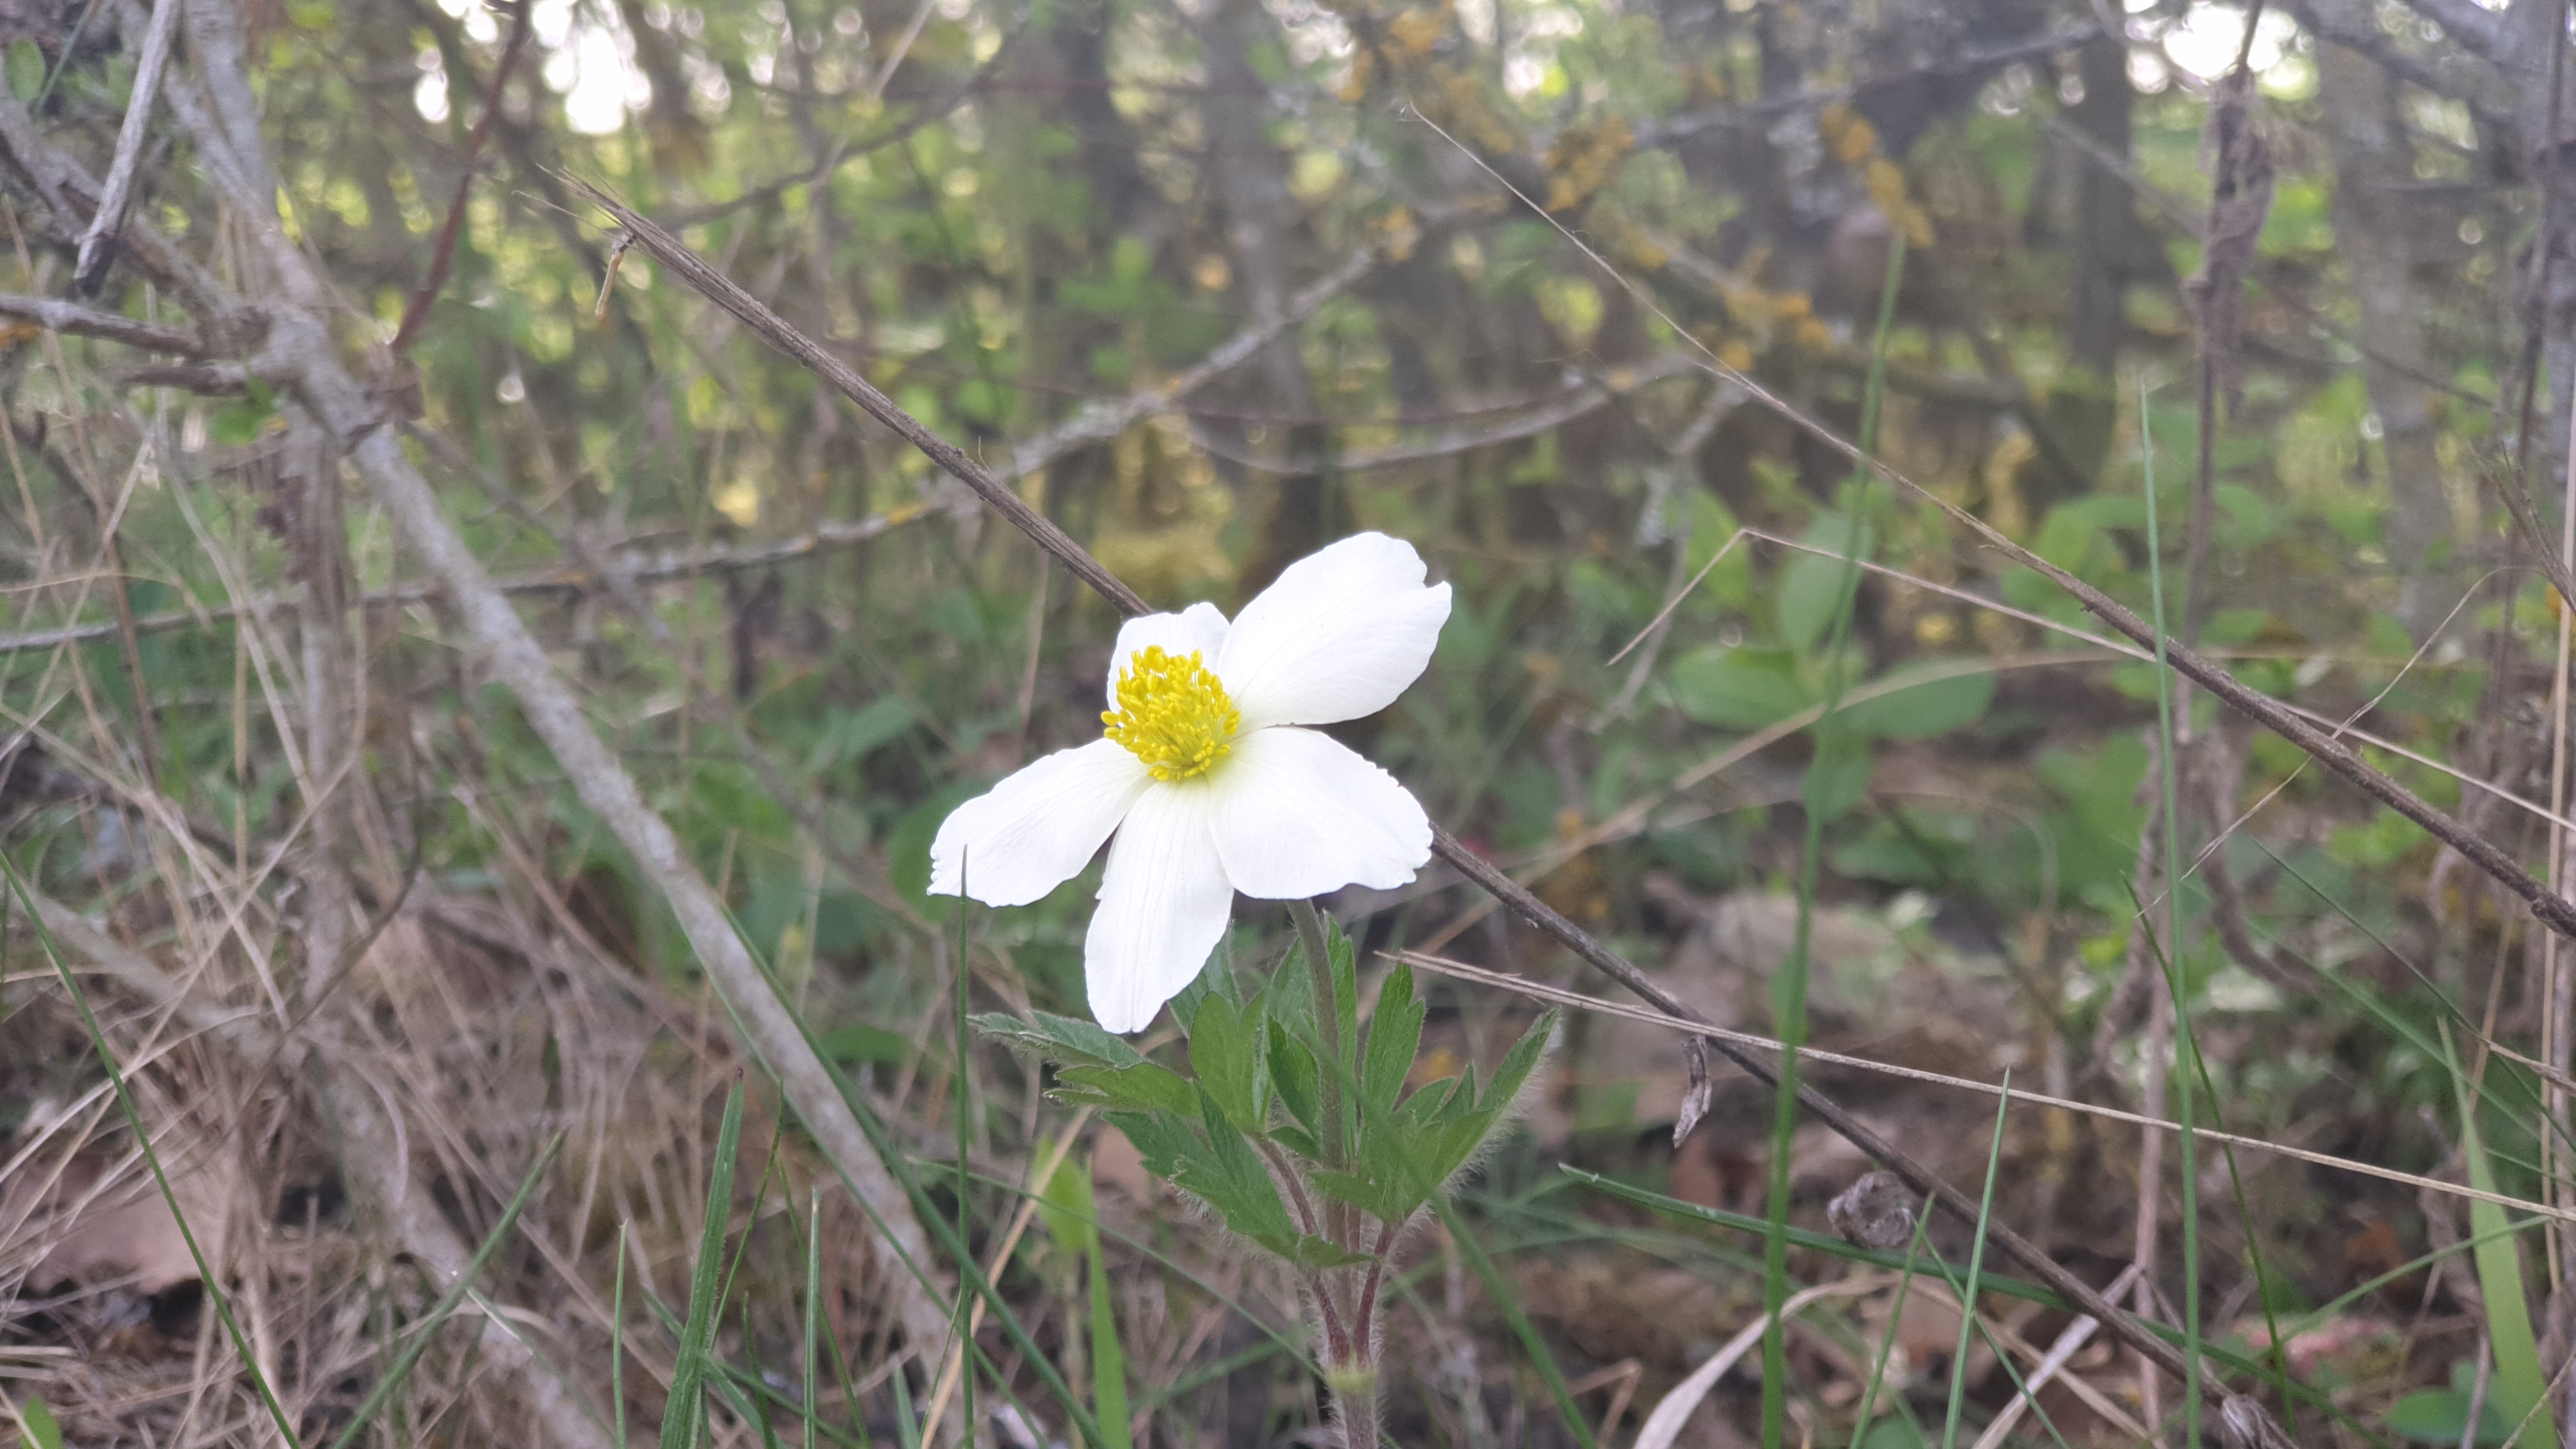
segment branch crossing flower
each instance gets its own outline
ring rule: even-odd
[[[1113,651],[1101,740],[1039,759],[951,813],[933,841],[931,890],[1005,907],[1032,903],[1081,871],[1105,841],[1111,848],[1084,954],[1092,1013],[1109,1031],[1137,1032],[1200,971],[1227,926],[1235,893],[1263,899],[1307,899],[1354,883],[1382,889],[1409,883],[1429,857],[1430,825],[1418,802],[1386,772],[1311,727],[1370,715],[1390,704],[1425,668],[1451,605],[1449,585],[1426,585],[1426,567],[1410,543],[1367,532],[1340,541],[1292,565],[1231,622],[1210,603],[1126,621]]]

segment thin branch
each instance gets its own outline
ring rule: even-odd
[[[1354,454],[1303,457],[1275,455],[1238,448],[1211,430],[1193,425],[1189,431],[1194,444],[1240,465],[1268,472],[1291,475],[1315,472],[1328,467],[1340,472],[1358,472],[1433,460],[1542,433],[1587,415],[1645,387],[1699,371],[1696,359],[1676,349],[1637,365],[1616,367],[1595,375],[1580,376],[1557,395],[1487,428],[1452,428],[1420,440]]]
[[[61,333],[102,338],[144,350],[193,357],[201,356],[208,351],[206,343],[192,334],[131,319],[120,315],[54,298],[0,293],[0,317],[16,318]]]
[[[483,101],[483,109],[468,137],[455,192],[433,249],[429,273],[408,304],[388,350],[399,358],[415,339],[448,274],[481,154],[501,109],[507,83],[533,31],[534,0],[519,0],[509,37]]]
[[[822,345],[796,329],[730,279],[715,270],[670,234],[599,188],[578,178],[566,178],[576,190],[616,218],[636,247],[821,378],[970,489],[1127,615],[1150,612],[1141,598],[1093,558],[1054,523],[973,458],[920,423]]]
[[[131,95],[101,199],[77,249],[73,286],[85,295],[94,293],[115,253],[115,244],[138,170],[152,115],[171,52],[182,0],[156,0],[143,35]]]
[[[1462,981],[1507,991],[1553,1006],[1632,1021],[1669,1030],[1689,1029],[1671,1017],[1523,977],[1417,951],[1397,950],[1380,954],[1387,960]],[[2482,1201],[2564,1221],[2576,1221],[2576,1211],[2414,1174],[2365,1160],[2320,1152],[2255,1137],[2194,1127],[2195,1137],[2475,1201]],[[1856,1069],[1902,1080],[1952,1088],[1994,1098],[2005,1094],[1998,1084],[1801,1045],[1800,1059]],[[2181,1133],[2181,1124],[2164,1118],[2016,1088],[2009,1094],[2014,1105],[2051,1108],[2160,1133]],[[1708,1034],[1752,1050],[1775,1054],[1783,1049],[1777,1040],[1754,1033],[1713,1028]]]
[[[1841,86],[1815,88],[1746,103],[1686,113],[1640,127],[1635,140],[1639,149],[1671,145],[1709,130],[1766,125],[1781,115],[1847,101],[1871,91],[1933,77],[1960,75],[2048,57],[2083,46],[2103,33],[2097,25],[2084,25],[1935,59],[1902,69],[1878,73]]]
[[[867,542],[897,527],[932,515],[930,507],[917,506],[853,521],[826,523],[813,530],[786,538],[737,547],[610,555],[605,566],[626,580],[641,583],[772,566]],[[243,604],[138,617],[133,623],[137,635],[174,632],[295,606],[301,591],[288,590],[260,595]],[[576,567],[550,570],[494,580],[494,587],[504,594],[581,593],[608,586],[600,570]],[[116,637],[120,627],[113,621],[99,621],[0,635],[0,658],[19,652]],[[413,582],[367,592],[359,602],[370,607],[420,603],[439,596],[440,586],[429,582]]]
[[[1013,450],[1010,468],[1014,479],[1033,475],[1064,454],[1086,444],[1114,439],[1137,421],[1169,410],[1181,399],[1242,364],[1291,327],[1300,324],[1375,269],[1383,255],[1377,246],[1358,248],[1338,266],[1289,297],[1277,315],[1248,327],[1166,382],[1137,391],[1124,398],[1089,403],[1060,427]],[[1263,461],[1253,465],[1276,471],[1305,471]]]
[[[205,108],[173,104],[203,150],[227,149],[236,165],[209,168],[276,275],[286,302],[271,313],[272,346],[299,366],[294,391],[341,443],[355,469],[441,587],[491,678],[507,688],[583,803],[617,840],[666,903],[748,1044],[772,1073],[786,1101],[884,1235],[883,1269],[894,1316],[916,1348],[944,1341],[950,1322],[936,1260],[911,1202],[795,1016],[736,932],[729,914],[667,822],[646,803],[635,781],[605,744],[546,652],[442,510],[436,491],[408,458],[381,402],[340,364],[322,305],[323,279],[279,225],[274,190],[255,190],[243,173],[267,174],[240,33],[226,6],[191,6],[192,40],[204,84]]]

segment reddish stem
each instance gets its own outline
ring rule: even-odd
[[[485,94],[483,109],[467,140],[463,171],[435,245],[428,278],[408,303],[389,351],[399,357],[416,337],[448,275],[478,159],[500,112],[505,86],[532,32],[534,0],[519,0],[512,28],[490,88]]]

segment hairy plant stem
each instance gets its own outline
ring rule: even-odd
[[[1392,1226],[1381,1224],[1373,1242],[1364,1241],[1368,1223],[1355,1207],[1328,1199],[1319,1204],[1324,1236],[1346,1251],[1371,1255],[1368,1268],[1333,1267],[1311,1273],[1308,1282],[1325,1340],[1324,1374],[1335,1404],[1335,1419],[1348,1449],[1374,1449],[1378,1437],[1375,1315],[1384,1262],[1395,1236]],[[1311,900],[1288,902],[1314,993],[1316,1027],[1322,1056],[1318,1078],[1319,1143],[1325,1163],[1337,1172],[1358,1170],[1343,1081],[1350,1071],[1340,1030],[1340,1004],[1324,918]]]

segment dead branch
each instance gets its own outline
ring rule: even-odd
[[[155,0],[147,27],[142,31],[132,90],[101,199],[77,248],[73,285],[84,294],[94,293],[114,257],[117,237],[131,195],[160,87],[171,54],[181,0]]]
[[[0,317],[15,318],[58,333],[96,337],[149,351],[197,358],[208,351],[207,344],[192,334],[139,321],[59,299],[0,293]]]
[[[223,5],[191,5],[190,33],[203,80],[202,98],[185,85],[171,85],[172,104],[202,152],[224,160],[207,168],[243,222],[288,300],[272,312],[273,346],[296,366],[295,392],[333,436],[440,585],[492,675],[508,688],[584,803],[609,829],[670,906],[704,969],[723,994],[752,1048],[775,1074],[784,1097],[862,1204],[882,1226],[897,1261],[887,1272],[895,1316],[915,1345],[940,1342],[949,1324],[928,1242],[910,1203],[802,1029],[735,932],[727,912],[666,822],[645,803],[634,781],[599,737],[542,647],[439,507],[435,491],[406,456],[381,404],[339,361],[328,330],[324,281],[283,230],[273,187],[256,187],[268,174],[236,16]]]
[[[493,581],[503,594],[578,594],[606,586],[606,572],[639,584],[766,567],[864,543],[902,525],[930,517],[932,508],[913,507],[852,521],[832,521],[804,533],[745,546],[609,555],[603,569],[578,567],[537,572]],[[141,616],[133,621],[137,635],[173,632],[294,607],[302,595],[296,589],[258,595],[242,604]],[[116,637],[119,627],[114,621],[96,621],[0,636],[0,656]],[[439,596],[440,586],[427,582],[414,582],[366,592],[359,602],[369,607],[416,604]]]
[[[1283,456],[1239,448],[1211,430],[1193,423],[1189,433],[1194,444],[1238,464],[1268,472],[1292,475],[1317,471],[1328,466],[1342,472],[1356,472],[1433,460],[1542,433],[1584,416],[1648,386],[1699,371],[1695,357],[1676,349],[1637,365],[1614,368],[1599,374],[1574,377],[1560,393],[1502,422],[1482,428],[1448,429],[1425,439],[1355,454],[1332,456]]]
[[[1359,249],[1334,269],[1287,298],[1276,316],[1256,322],[1168,381],[1118,399],[1090,402],[1060,427],[1014,450],[1010,467],[1013,478],[1029,477],[1066,453],[1086,444],[1114,439],[1139,420],[1162,413],[1209,382],[1243,364],[1285,331],[1313,316],[1325,304],[1364,278],[1382,259],[1382,250],[1374,245]]]

